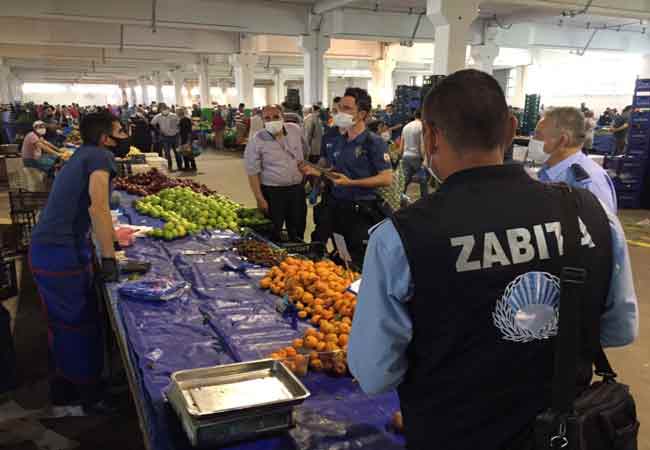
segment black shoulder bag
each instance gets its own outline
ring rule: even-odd
[[[577,191],[567,188],[563,197],[563,213],[561,224],[563,232],[565,257],[568,263],[561,273],[561,294],[558,335],[555,340],[555,363],[552,387],[552,401],[549,409],[537,416],[534,429],[535,450],[563,449],[568,450],[636,450],[639,425],[636,413],[635,403],[628,386],[617,382],[616,377],[599,342],[591,344],[596,349],[594,358],[595,374],[602,377],[602,381],[595,382],[583,391],[577,392],[577,369],[581,337],[581,303],[586,300],[582,298],[582,289],[587,278],[586,271],[579,262],[579,248],[580,236],[577,217]],[[596,327],[600,324],[596,323],[586,325]]]

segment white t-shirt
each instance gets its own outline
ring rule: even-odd
[[[402,131],[402,139],[404,142],[404,156],[417,157],[421,157],[420,148],[422,140],[422,122],[419,120],[414,120],[405,126]]]

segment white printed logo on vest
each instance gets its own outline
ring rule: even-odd
[[[493,317],[494,324],[500,331],[505,340],[521,343],[547,339],[557,334],[559,317],[560,279],[550,273],[533,271],[520,275],[507,286],[502,297],[497,302]]]

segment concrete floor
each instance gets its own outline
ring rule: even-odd
[[[642,422],[639,450],[650,450],[650,295],[650,248],[630,246],[630,250],[636,289],[640,305],[640,337],[633,345],[619,349],[609,349],[607,353],[622,382],[630,385],[637,402],[638,413]],[[20,302],[13,301],[11,309],[17,314],[15,334],[19,363],[19,375],[22,383],[21,387],[14,395],[15,400],[25,409],[43,408],[47,401],[47,388],[45,377],[47,373],[46,338],[45,329],[30,277],[26,277],[22,289]],[[77,448],[100,450],[107,449],[138,450],[142,449],[135,411],[126,397],[122,402],[123,412],[118,418],[109,419],[70,418],[62,420],[40,420],[42,425],[79,443]],[[199,173],[193,178],[247,206],[254,206],[255,202],[249,190],[240,153],[216,152],[207,151],[197,161]],[[0,407],[0,449],[29,450],[39,448],[33,443],[3,443],[3,433],[13,426],[3,421]],[[650,217],[650,211],[623,211],[620,216],[625,223],[634,223]],[[6,196],[0,193],[0,223],[7,219],[8,211]],[[634,239],[650,242],[650,225],[647,232],[636,230]],[[311,213],[309,213],[309,226],[311,226]]]

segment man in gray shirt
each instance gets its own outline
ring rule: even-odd
[[[160,104],[161,108],[161,112],[154,117],[151,122],[151,126],[157,126],[160,132],[160,138],[164,153],[168,163],[168,167],[169,171],[172,171],[171,151],[173,151],[178,170],[182,170],[182,155],[177,151],[180,127],[180,120],[176,114],[170,111],[168,107],[164,104]]]
[[[406,125],[402,130],[400,149],[402,154],[402,159],[405,178],[404,192],[406,192],[414,176],[423,166],[422,145],[422,130],[421,113],[418,109],[415,114],[415,119]],[[427,177],[423,176],[420,181],[420,193],[423,198],[428,192]]]
[[[308,157],[309,161],[316,164],[320,159],[321,147],[321,143],[323,136],[323,127],[320,118],[321,109],[319,105],[314,105],[305,117],[303,126],[306,142],[310,149]]]
[[[299,125],[283,122],[282,108],[278,105],[270,105],[263,108],[262,115],[264,129],[259,131],[249,140],[244,153],[246,171],[249,178],[249,183],[259,209],[266,213],[273,223],[273,240],[279,243],[282,239],[282,230],[285,222],[290,241],[299,242],[303,240],[306,226],[306,217],[307,211],[302,173],[298,170],[298,163],[304,160],[309,150]]]

